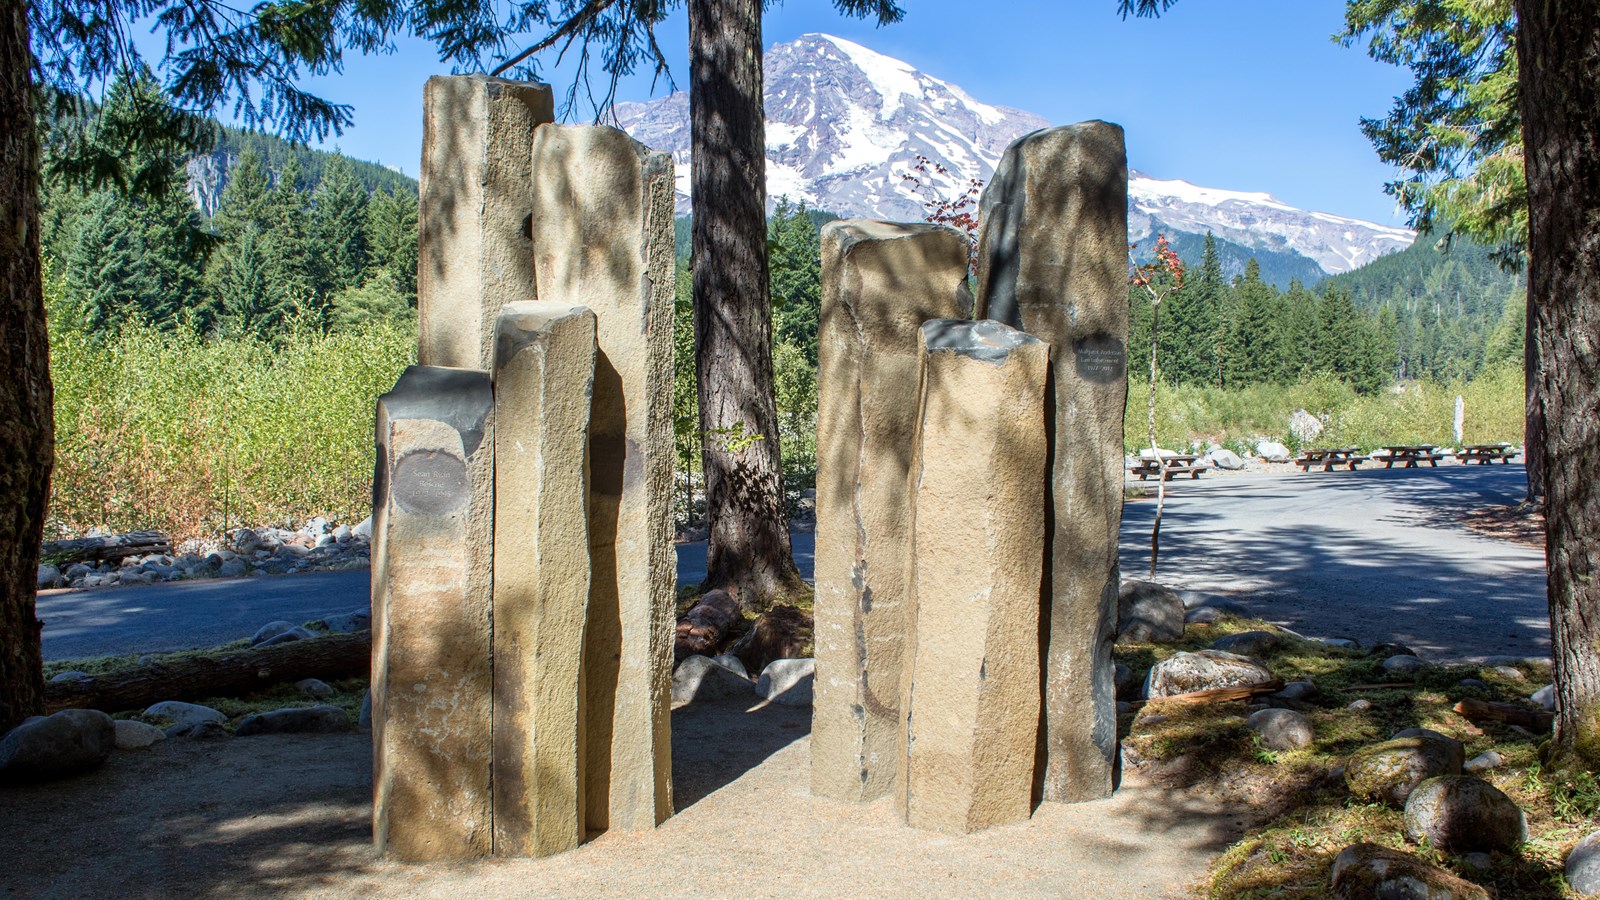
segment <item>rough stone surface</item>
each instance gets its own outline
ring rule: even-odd
[[[227,717],[223,713],[210,707],[178,701],[164,701],[152,705],[145,710],[144,715],[171,721],[177,724],[192,724],[203,722],[226,723]]]
[[[372,727],[372,699],[371,690],[364,693],[363,701],[358,714],[358,728],[364,732],[370,732]]]
[[[1428,865],[1416,857],[1369,843],[1348,846],[1338,854],[1332,868],[1333,896],[1336,900],[1490,900],[1487,891],[1444,870]]]
[[[194,722],[176,724],[164,730],[166,737],[194,741],[209,741],[230,739],[233,735],[227,731],[222,723],[211,721],[198,721]]]
[[[1382,666],[1386,672],[1397,674],[1409,674],[1420,670],[1425,664],[1421,659],[1415,656],[1403,654],[1389,657],[1383,661]]]
[[[756,684],[756,694],[768,700],[785,705],[800,706],[813,706],[815,672],[816,662],[811,657],[774,660],[763,670]]]
[[[1263,460],[1268,462],[1283,463],[1288,462],[1291,457],[1291,453],[1287,447],[1278,442],[1263,440],[1256,445],[1256,453]]]
[[[1432,731],[1418,729],[1400,733],[1393,739],[1359,749],[1346,761],[1345,782],[1357,799],[1372,802],[1385,802],[1397,806],[1403,805],[1418,785],[1428,778],[1460,774],[1465,759],[1461,742]]]
[[[1116,695],[1120,700],[1137,699],[1142,687],[1142,679],[1138,678],[1133,670],[1124,664],[1117,662],[1114,667],[1114,683]]]
[[[1222,637],[1214,641],[1211,649],[1247,656],[1254,656],[1267,653],[1275,649],[1281,642],[1280,638],[1271,632],[1261,631],[1250,631]]]
[[[411,861],[454,861],[486,856],[491,852],[491,590],[493,487],[491,385],[487,373],[412,365],[376,404],[377,480],[374,491],[372,587],[373,649],[374,838],[380,853]]]
[[[495,399],[494,666],[494,847],[497,856],[542,857],[574,848],[584,839],[583,780],[582,662],[590,586],[587,514],[589,416],[596,355],[595,316],[587,308],[522,301],[504,306],[496,322]]]
[[[365,610],[357,610],[328,616],[321,620],[329,633],[351,633],[368,630],[372,627],[370,613]]]
[[[115,746],[116,732],[112,719],[105,713],[93,710],[72,709],[59,712],[47,717],[30,717],[0,738],[0,782],[35,783],[76,774],[95,768],[105,761]]]
[[[935,831],[966,833],[1030,817],[1040,706],[1039,613],[1048,443],[1045,408],[1049,350],[1040,340],[994,321],[933,320],[922,327],[920,388],[909,482],[914,495],[905,672],[901,698],[903,771],[897,785],[897,804],[909,825]]]
[[[1586,896],[1600,894],[1600,832],[1594,832],[1579,842],[1568,855],[1565,864],[1565,876],[1572,889],[1579,894]]]
[[[1463,763],[1463,771],[1468,774],[1480,774],[1500,767],[1504,762],[1503,756],[1494,750],[1489,750]]]
[[[1304,715],[1296,711],[1284,709],[1263,709],[1251,714],[1247,720],[1247,726],[1260,735],[1261,745],[1273,750],[1291,750],[1306,747],[1314,740],[1314,731],[1310,720]]]
[[[692,655],[678,665],[673,675],[671,694],[671,700],[674,705],[697,702],[737,701],[749,703],[751,699],[752,682],[743,674],[702,655]]]
[[[1407,838],[1415,842],[1427,841],[1430,845],[1454,853],[1477,851],[1511,851],[1528,838],[1524,813],[1509,797],[1488,782],[1471,776],[1457,775],[1431,778],[1421,783],[1410,795],[1406,803],[1404,817]]]
[[[1205,650],[1192,653],[1178,653],[1156,664],[1149,673],[1146,690],[1148,698],[1155,699],[1195,691],[1269,683],[1274,679],[1271,671],[1256,661],[1237,655],[1215,650]]]
[[[307,678],[296,683],[296,688],[308,697],[323,698],[333,695],[335,691],[331,686],[319,679]]]
[[[914,431],[920,327],[925,321],[958,317],[972,304],[966,290],[968,249],[963,237],[947,228],[853,220],[828,223],[821,234],[823,284],[818,335],[818,404],[814,622],[817,669],[812,739],[812,791],[819,796],[863,802],[890,794],[895,784],[906,611],[906,563],[909,555],[911,498],[906,486]]]
[[[589,308],[597,318],[597,356],[591,409],[589,523],[591,589],[585,639],[586,768],[585,819],[588,830],[652,828],[671,815],[670,714],[676,575],[671,533],[674,452],[671,419],[674,291],[673,168],[670,156],[650,151],[617,129],[600,126],[544,126],[536,131],[533,146],[532,235],[538,300]]]
[[[533,182],[530,149],[537,126],[554,121],[553,91],[548,85],[522,83],[477,74],[431,77],[424,87],[424,134],[419,182],[418,253],[419,364],[488,371],[493,358],[493,324],[501,304],[511,301],[537,299],[525,228]]]
[[[1099,121],[1038,131],[1020,138],[1007,149],[981,201],[977,315],[1008,323],[1050,344],[1054,407],[1049,496],[1055,532],[1048,536],[1046,582],[1044,716],[1042,799],[1073,802],[1110,796],[1117,743],[1111,656],[1119,581],[1117,556],[1123,497],[1123,433],[1127,388],[1127,163],[1121,127]]]
[[[323,705],[305,708],[287,708],[249,715],[241,720],[235,731],[236,737],[243,737],[268,734],[301,733],[327,734],[348,732],[352,729],[347,714],[339,707]]]
[[[1282,690],[1268,696],[1274,699],[1299,701],[1313,699],[1318,693],[1318,688],[1313,682],[1305,680],[1298,680],[1287,683]]]
[[[1530,700],[1548,711],[1554,712],[1556,708],[1556,697],[1555,690],[1553,685],[1546,685],[1530,695]]]
[[[731,653],[723,653],[711,658],[714,662],[732,670],[744,677],[749,678],[749,673],[747,668],[739,657]]]
[[[146,749],[156,743],[166,739],[166,735],[163,730],[152,725],[132,720],[115,720],[114,725],[115,732],[114,741],[117,749],[126,750]]]
[[[284,633],[291,631],[296,627],[292,623],[280,620],[263,625],[250,639],[251,646],[257,646]]]
[[[297,641],[310,639],[320,636],[315,632],[300,626],[296,626],[253,644],[257,647],[264,648]]]
[[[1180,639],[1183,635],[1186,613],[1183,603],[1178,594],[1165,586],[1149,581],[1126,581],[1120,585],[1118,600],[1117,642],[1162,642]]]
[[[55,683],[68,682],[91,678],[89,674],[81,671],[73,670],[59,673],[51,677],[49,681]]]

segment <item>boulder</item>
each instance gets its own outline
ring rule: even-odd
[[[0,738],[0,781],[19,783],[35,783],[80,773],[97,767],[109,756],[116,743],[116,731],[112,718],[97,710],[69,709],[44,717],[31,717]]]
[[[1463,766],[1463,771],[1468,774],[1478,774],[1500,767],[1504,762],[1503,758],[1497,751],[1489,750],[1467,761]]]
[[[307,678],[296,683],[295,687],[305,695],[316,698],[323,698],[331,696],[335,693],[335,688],[316,678]]]
[[[146,716],[167,720],[179,725],[189,725],[203,722],[226,723],[228,717],[219,711],[205,706],[178,701],[163,701],[149,707],[143,712]]]
[[[1114,681],[1116,696],[1122,699],[1136,699],[1141,687],[1141,679],[1137,678],[1133,670],[1118,661],[1114,666]]]
[[[723,653],[716,656],[712,657],[714,661],[734,671],[744,677],[749,678],[749,674],[742,660],[737,656],[731,653]]]
[[[221,723],[209,721],[176,724],[166,729],[165,734],[168,738],[178,738],[195,741],[206,741],[227,739],[233,737]]]
[[[371,539],[372,525],[372,517],[368,516],[350,530],[353,538],[365,541]]]
[[[1264,631],[1248,631],[1219,638],[1213,642],[1211,649],[1244,656],[1256,656],[1266,654],[1277,648],[1281,641],[1277,635]]]
[[[233,549],[238,553],[244,555],[250,555],[261,549],[264,543],[261,537],[255,530],[248,528],[241,528],[235,534],[233,540]]]
[[[1384,658],[1399,655],[1407,655],[1414,656],[1418,655],[1410,648],[1403,644],[1392,642],[1382,642],[1373,645],[1367,653],[1371,656]]]
[[[264,648],[317,637],[317,633],[303,627],[296,626],[258,642],[253,642],[252,646]]]
[[[1360,748],[1348,759],[1345,769],[1345,781],[1352,794],[1364,801],[1389,803],[1396,806],[1402,805],[1418,785],[1430,778],[1461,774],[1465,754],[1460,742],[1432,731],[1407,729],[1391,740]]]
[[[1306,409],[1298,409],[1291,416],[1289,426],[1290,433],[1300,441],[1307,444],[1315,440],[1324,430],[1323,422],[1316,416],[1311,414]]]
[[[44,590],[63,586],[64,582],[62,573],[56,566],[49,564],[39,564],[37,571],[37,578],[36,585],[38,590]]]
[[[1600,894],[1600,830],[1582,839],[1568,854],[1565,865],[1565,874],[1568,884],[1576,893],[1586,896]]]
[[[1286,446],[1280,443],[1268,440],[1262,440],[1256,446],[1256,453],[1263,461],[1282,463],[1289,461],[1292,454]]]
[[[1475,678],[1464,678],[1457,682],[1458,687],[1483,691],[1489,690],[1487,683]]]
[[[1258,734],[1262,745],[1273,750],[1291,750],[1306,747],[1314,740],[1314,731],[1310,720],[1304,715],[1296,711],[1284,709],[1264,709],[1251,714],[1246,723],[1249,728]]]
[[[1149,581],[1123,581],[1120,587],[1118,598],[1118,625],[1117,642],[1162,642],[1176,640],[1182,637],[1185,623],[1185,608],[1178,594],[1165,586]]]
[[[324,617],[321,621],[329,633],[352,633],[371,629],[371,620],[370,613],[365,609],[359,609]]]
[[[1148,677],[1146,695],[1153,699],[1202,690],[1263,684],[1273,681],[1274,676],[1264,665],[1245,657],[1217,650],[1205,650],[1193,653],[1178,653],[1160,662],[1152,668]]]
[[[266,734],[303,733],[327,734],[348,732],[352,729],[348,717],[343,709],[334,706],[320,705],[307,708],[286,708],[250,715],[241,720],[235,732],[237,737],[242,737]]]
[[[75,670],[58,673],[48,680],[53,683],[70,682],[93,677],[87,673]]]
[[[1313,682],[1306,680],[1297,680],[1289,683],[1281,690],[1269,696],[1273,699],[1295,701],[1308,700],[1318,694],[1318,688]]]
[[[1245,461],[1232,451],[1221,448],[1216,448],[1208,452],[1205,456],[1206,461],[1216,468],[1234,471],[1244,469],[1246,465]]]
[[[673,673],[672,690],[672,704],[677,705],[684,703],[733,700],[748,701],[753,686],[749,679],[703,655],[694,655],[684,660]]]
[[[243,558],[235,557],[221,563],[217,570],[218,576],[224,578],[236,578],[246,576],[249,572],[249,566]]]
[[[1556,695],[1553,685],[1546,685],[1530,695],[1529,699],[1543,708],[1548,711],[1554,712],[1556,708]]]
[[[1333,897],[1339,900],[1490,900],[1487,891],[1444,870],[1429,865],[1414,856],[1369,843],[1360,843],[1345,848],[1337,856],[1332,868]]]
[[[261,627],[250,639],[251,646],[257,646],[279,635],[292,630],[296,627],[290,622],[279,620],[268,623]]]
[[[1190,608],[1185,616],[1185,623],[1214,623],[1230,618],[1249,618],[1249,611],[1242,605],[1231,601],[1221,600],[1209,600],[1201,604]]]
[[[1471,776],[1453,775],[1426,779],[1412,791],[1405,805],[1405,827],[1407,837],[1416,843],[1428,842],[1432,846],[1454,853],[1477,851],[1512,851],[1528,837],[1524,813],[1508,796],[1486,781]]]
[[[149,724],[133,720],[115,720],[114,725],[114,741],[116,749],[127,750],[146,749],[156,743],[166,739],[166,735],[163,730]]]
[[[810,658],[776,659],[765,668],[756,684],[756,693],[771,702],[794,706],[812,706],[813,688],[815,677],[815,660]]]
[[[1416,656],[1403,654],[1389,657],[1382,662],[1382,666],[1385,671],[1392,674],[1409,674],[1414,673],[1424,667],[1425,663]]]
[[[1350,650],[1360,650],[1360,645],[1356,640],[1345,638],[1323,638],[1320,642],[1328,646],[1339,649]]]
[[[1507,679],[1515,681],[1522,681],[1526,680],[1525,674],[1519,669],[1512,665],[1497,665],[1492,668],[1492,671]]]

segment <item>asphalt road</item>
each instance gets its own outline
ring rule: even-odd
[[[1268,475],[1208,475],[1199,481],[1172,482],[1163,522],[1159,581],[1204,595],[1224,596],[1247,605],[1257,615],[1310,636],[1401,641],[1435,659],[1549,653],[1542,551],[1478,536],[1454,522],[1462,510],[1520,500],[1525,473],[1520,466],[1466,467],[1449,464],[1433,469]],[[367,605],[369,574],[359,571],[44,593],[38,598],[45,658],[56,659],[210,646],[238,639],[274,619],[299,622]],[[1121,555],[1124,577],[1146,577],[1149,561],[1149,528],[1156,504],[1151,500],[1126,504]],[[705,573],[704,543],[678,546],[678,582],[697,583]],[[795,534],[795,551],[802,574],[810,578],[814,545],[810,534]]]

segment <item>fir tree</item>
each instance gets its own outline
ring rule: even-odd
[[[821,294],[819,230],[805,204],[794,205],[785,197],[779,197],[768,225],[771,266],[770,289],[773,313],[773,330],[775,343],[787,343],[800,350],[813,367],[817,358],[817,335]]]
[[[313,296],[319,298],[327,297],[358,284],[368,260],[366,229],[368,191],[355,176],[348,159],[338,154],[325,165],[322,179],[311,197],[314,209],[311,227],[314,251],[315,288]]]

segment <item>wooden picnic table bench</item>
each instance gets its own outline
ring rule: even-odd
[[[1294,462],[1307,472],[1314,466],[1321,465],[1324,472],[1331,472],[1336,466],[1345,465],[1351,471],[1355,470],[1360,463],[1367,461],[1369,457],[1359,454],[1359,448],[1350,447],[1348,448],[1315,448],[1303,450],[1301,454]]]
[[[1403,468],[1417,468],[1421,462],[1426,462],[1436,468],[1438,461],[1443,458],[1443,454],[1436,452],[1436,445],[1395,445],[1383,447],[1389,454],[1381,457],[1385,464],[1385,468],[1391,468],[1397,463],[1404,463]]]
[[[1483,465],[1490,464],[1497,460],[1505,464],[1509,464],[1516,453],[1516,448],[1508,444],[1496,444],[1494,445],[1465,445],[1457,457],[1463,465],[1473,462]]]
[[[1169,481],[1178,474],[1189,474],[1192,479],[1197,479],[1209,466],[1204,464],[1196,465],[1200,457],[1196,455],[1175,454],[1162,456],[1159,460],[1142,456],[1130,469],[1130,473],[1137,475],[1141,481],[1152,475],[1160,475],[1164,481]]]

